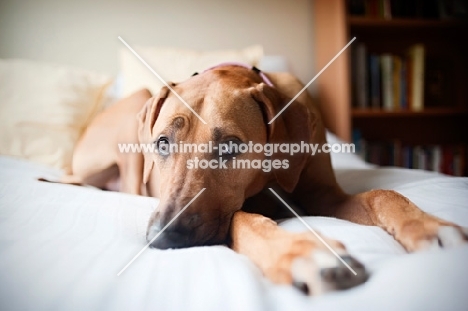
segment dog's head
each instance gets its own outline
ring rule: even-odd
[[[269,157],[263,152],[252,152],[242,153],[233,146],[243,144],[259,144],[301,141],[309,141],[311,132],[307,109],[299,103],[293,103],[271,124],[267,124],[284,106],[289,100],[273,87],[266,85],[258,74],[252,70],[235,66],[228,66],[210,70],[177,85],[172,84],[172,88],[192,108],[190,109],[175,95],[167,87],[163,87],[159,95],[149,100],[139,115],[139,138],[141,143],[153,143],[156,151],[145,153],[144,168],[144,178],[149,194],[160,198],[160,203],[150,219],[147,234],[148,242],[167,225],[172,222],[151,245],[158,248],[175,248],[222,243],[226,240],[233,213],[240,210],[246,198],[254,195],[263,189],[267,182],[274,180],[287,191],[291,192],[297,183],[306,159],[306,154],[289,155],[276,153]],[[248,160],[258,168],[242,169],[239,160]],[[176,216],[204,187],[205,189],[187,208],[181,215],[171,222]],[[277,168],[267,172],[264,168],[275,161]],[[207,124],[203,123],[194,113],[195,111]]]

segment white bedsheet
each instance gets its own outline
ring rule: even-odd
[[[145,245],[144,235],[148,217],[157,204],[156,199],[66,185],[37,182],[34,178],[58,176],[59,172],[30,163],[6,157],[0,157],[0,310],[468,310],[468,247],[414,254],[406,254],[400,245],[381,229],[374,227],[366,227],[335,219],[305,217],[307,221],[314,228],[328,236],[343,241],[353,255],[365,263],[372,272],[371,278],[363,285],[353,289],[312,298],[306,297],[291,287],[274,285],[262,277],[260,271],[246,258],[223,246],[205,247],[166,251],[147,249],[120,277],[116,275]],[[424,210],[461,225],[468,226],[468,178],[453,178],[431,173],[398,169],[375,169],[355,159],[347,163],[335,158],[334,163],[339,181],[348,192],[355,192],[376,188],[394,189],[409,197]],[[281,224],[289,230],[300,231],[306,230],[299,221],[292,219]]]

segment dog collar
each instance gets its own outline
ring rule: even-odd
[[[240,62],[225,62],[220,64],[219,64],[209,68],[203,71],[204,72],[220,67],[227,66],[237,66],[253,70],[254,71],[262,78],[264,83],[268,85],[273,87],[274,86],[272,82],[269,79],[261,70],[254,66],[250,66]],[[199,73],[195,72],[192,76],[196,75]]]

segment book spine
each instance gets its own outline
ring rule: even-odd
[[[406,110],[408,108],[407,95],[408,90],[407,85],[407,62],[403,59],[402,58],[401,74],[400,81],[401,85],[400,102],[400,106],[401,108]]]
[[[418,168],[422,170],[426,170],[427,167],[426,166],[427,155],[425,150],[426,149],[421,147],[418,151]]]
[[[394,110],[400,110],[401,106],[401,71],[402,63],[401,58],[397,56],[393,56],[393,75],[392,73],[393,81],[393,106]]]
[[[411,92],[410,99],[411,109],[414,111],[419,111],[423,110],[424,106],[424,72],[425,52],[424,45],[418,44],[410,48],[409,55],[410,60],[411,58],[411,77],[410,84]]]
[[[442,156],[441,147],[437,145],[436,146],[432,146],[431,150],[432,150],[431,154],[432,154],[430,170],[441,173],[441,160]]]
[[[378,5],[377,0],[367,0],[367,5],[366,9],[367,13],[366,15],[367,15],[374,18],[378,17]]]
[[[452,146],[443,146],[442,149],[442,173],[450,175],[453,175],[453,151],[451,147]]]
[[[380,108],[381,106],[380,100],[381,96],[381,92],[380,85],[381,85],[380,78],[380,59],[378,55],[372,54],[374,55],[370,55],[369,61],[370,79],[370,104],[372,108]]]
[[[420,157],[421,148],[420,146],[416,146],[413,148],[412,159],[412,168],[417,169],[421,168],[420,167],[419,163]]]
[[[408,56],[406,59],[406,99],[407,107],[408,109],[412,109],[412,99],[413,87],[412,82],[413,78],[413,62],[412,58]]]
[[[408,166],[406,167],[411,168],[416,168],[413,165],[413,154],[414,148],[410,147],[407,148],[408,152],[407,156]]]
[[[394,107],[393,102],[393,79],[392,75],[393,69],[393,62],[392,55],[388,54],[383,54],[381,57],[381,70],[382,92],[382,105],[384,109],[388,111],[392,111]]]
[[[368,107],[368,95],[367,97],[368,91],[368,81],[367,72],[368,74],[367,65],[367,53],[365,44],[359,43],[356,48],[356,94],[357,106],[360,108],[364,108]]]
[[[389,0],[382,0],[383,10],[383,18],[386,19],[390,19],[392,18],[391,5],[391,1]]]
[[[381,166],[389,166],[402,167],[412,169],[426,170],[456,176],[466,176],[468,150],[467,146],[462,144],[456,145],[419,145],[413,146],[403,145],[398,139],[391,142],[381,142],[375,141],[371,143],[367,142],[361,137],[361,132],[353,134],[353,141],[359,141],[355,144],[360,146],[360,154],[365,161]]]
[[[407,146],[403,146],[402,149],[402,154],[401,159],[402,167],[407,168],[409,168],[409,160],[408,162],[409,156],[409,147]]]
[[[385,14],[384,9],[384,0],[378,0],[377,9],[378,7],[378,16],[379,18],[383,18]]]
[[[457,152],[456,152],[453,157],[453,175],[456,176],[461,176],[461,157],[459,153]]]
[[[458,145],[454,148],[456,148],[454,158],[454,175],[457,176],[463,176],[465,169],[465,154],[463,145]]]

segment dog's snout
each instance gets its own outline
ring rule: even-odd
[[[148,243],[151,243],[150,247],[161,249],[178,248],[182,248],[197,245],[196,232],[197,228],[201,226],[201,216],[197,214],[194,214],[181,219],[176,219],[172,222],[170,218],[164,225],[162,219],[155,219],[152,224],[148,227],[146,239]]]
[[[147,242],[151,242],[162,230],[159,219],[158,221],[154,221],[147,229],[147,233],[146,236]]]
[[[151,242],[150,247],[161,249],[182,248],[192,246],[193,243],[191,242],[190,235],[182,232],[167,229],[163,231],[159,231],[150,229],[148,233],[147,238],[148,242]]]

